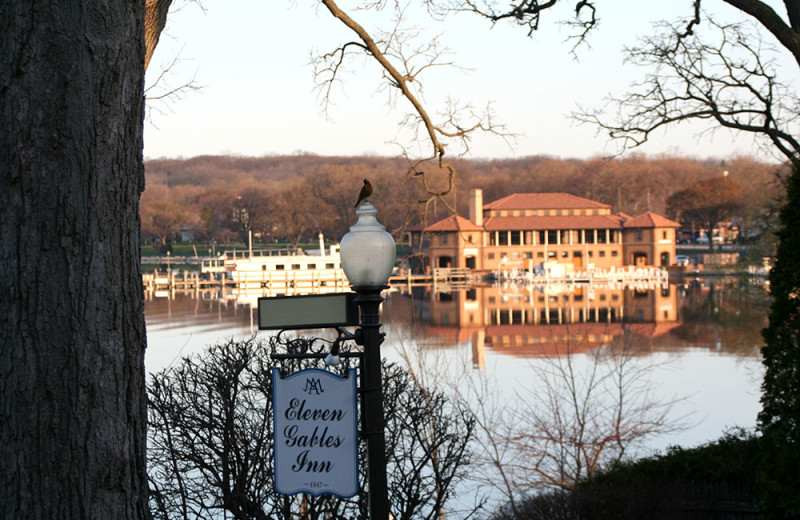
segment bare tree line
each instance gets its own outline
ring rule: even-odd
[[[363,178],[370,178],[377,189],[372,197],[388,230],[399,238],[409,226],[421,224],[427,215],[428,222],[457,213],[467,215],[467,199],[470,188],[483,188],[486,202],[517,192],[566,192],[612,205],[614,210],[636,215],[648,210],[667,215],[670,195],[699,181],[723,175],[742,184],[742,197],[747,203],[743,209],[753,213],[775,206],[782,190],[777,174],[778,166],[746,157],[724,160],[633,156],[623,159],[598,159],[579,160],[537,156],[518,159],[482,160],[454,159],[460,177],[450,194],[432,199],[419,183],[403,174],[408,165],[404,159],[377,157],[324,157],[312,155],[293,156],[255,157],[205,156],[188,159],[154,159],[146,162],[147,184],[141,203],[142,229],[145,240],[159,238],[162,243],[182,230],[189,230],[196,240],[224,242],[246,239],[250,230],[266,241],[285,241],[291,244],[315,240],[319,232],[334,240],[342,236],[352,223],[352,206]]]

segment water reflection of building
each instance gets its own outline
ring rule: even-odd
[[[641,337],[652,338],[663,334],[680,325],[678,314],[677,292],[674,286],[640,287],[624,287],[608,285],[575,284],[571,285],[484,286],[449,292],[436,292],[426,288],[417,289],[418,308],[424,315],[427,332],[441,337],[452,343],[472,342],[475,365],[481,365],[485,347],[518,356],[547,356],[558,355],[568,348],[573,352],[583,352],[611,343],[615,338],[630,332]]]

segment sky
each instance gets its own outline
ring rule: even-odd
[[[415,147],[408,134],[398,129],[410,106],[403,99],[391,104],[385,89],[381,89],[379,66],[363,58],[354,59],[333,89],[332,103],[325,114],[315,83],[311,61],[312,52],[327,52],[352,39],[348,30],[315,0],[202,0],[202,6],[180,0],[173,9],[147,75],[146,85],[153,85],[162,70],[178,56],[179,62],[170,68],[161,82],[147,92],[152,99],[162,91],[193,80],[202,88],[162,101],[150,99],[145,127],[145,159],[220,154],[246,156],[308,154],[399,156],[401,141],[412,154],[428,153],[428,148]],[[495,119],[517,136],[511,141],[485,134],[472,140],[467,158],[496,158],[544,155],[565,158],[586,158],[613,154],[618,148],[592,126],[578,124],[568,116],[579,107],[600,108],[610,94],[620,94],[645,71],[624,64],[621,49],[652,29],[652,21],[674,19],[677,1],[638,1],[599,3],[600,25],[576,59],[570,54],[569,28],[555,22],[570,17],[569,5],[546,15],[540,30],[531,39],[524,28],[508,23],[491,24],[465,12],[436,21],[423,12],[407,11],[404,26],[420,28],[423,40],[438,37],[451,51],[447,58],[460,66],[431,68],[422,77],[425,105],[436,114],[450,98],[482,108],[491,102]],[[651,156],[668,155],[702,158],[725,158],[743,154],[774,161],[749,137],[723,131],[702,133],[708,127],[684,125],[658,134],[638,151]],[[354,10],[357,2],[342,0],[338,4],[369,31],[393,25],[387,14]],[[679,2],[686,14],[690,13],[690,1]],[[447,153],[458,154],[464,151],[452,145]]]

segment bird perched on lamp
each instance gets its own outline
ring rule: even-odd
[[[363,186],[360,191],[358,199],[354,207],[357,208],[361,203],[363,201],[373,193],[373,187],[369,180],[365,179],[363,181]]]

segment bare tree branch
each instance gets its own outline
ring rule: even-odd
[[[645,143],[654,132],[669,125],[692,120],[712,120],[716,126],[763,136],[787,158],[797,157],[800,152],[800,143],[795,137],[798,133],[798,108],[800,101],[792,90],[777,80],[773,64],[767,57],[770,51],[741,24],[719,25],[710,19],[709,24],[717,29],[718,37],[713,43],[706,43],[697,36],[686,38],[673,25],[663,24],[661,33],[643,39],[641,45],[627,50],[629,62],[652,70],[641,83],[636,84],[624,97],[609,99],[609,105],[613,114],[610,118],[605,110],[581,110],[573,115],[578,121],[591,123],[608,132],[611,139],[620,142],[622,151]]]
[[[401,28],[404,7],[395,1],[394,7],[398,14],[394,29],[377,39],[338,6],[334,0],[321,0],[331,14],[357,35],[358,41],[345,44],[315,60],[315,70],[325,107],[330,101],[331,87],[337,80],[350,50],[366,54],[379,63],[384,81],[379,89],[388,92],[391,104],[401,97],[411,104],[412,112],[400,123],[416,134],[416,143],[427,143],[430,152],[420,154],[423,158],[412,158],[406,147],[400,146],[409,163],[407,174],[409,178],[421,181],[427,198],[421,201],[425,206],[423,213],[426,220],[430,205],[440,200],[455,214],[455,210],[445,198],[455,187],[456,171],[452,164],[444,161],[448,146],[454,142],[459,143],[464,153],[468,153],[471,136],[477,132],[495,134],[508,141],[515,137],[495,121],[490,105],[482,114],[468,105],[448,101],[444,114],[438,114],[442,122],[436,123],[422,101],[423,84],[420,79],[420,75],[436,67],[455,67],[454,63],[445,58],[449,51],[440,45],[438,36],[428,40],[422,45],[414,47],[412,43],[421,39],[418,30]],[[368,5],[382,9],[387,3],[383,0]]]
[[[792,23],[791,27],[767,4],[759,0],[722,0],[726,3],[751,16],[776,37],[779,42],[794,56],[798,64],[800,64],[800,36],[797,31],[800,7],[796,0],[785,0],[785,4]]]
[[[477,479],[502,491],[513,509],[518,498],[532,491],[555,487],[569,490],[581,479],[593,474],[602,467],[620,460],[647,439],[657,435],[678,431],[686,427],[685,417],[672,417],[672,408],[678,399],[657,397],[649,379],[655,365],[638,354],[634,333],[628,332],[610,344],[583,354],[576,354],[579,345],[553,338],[560,350],[556,356],[531,360],[531,385],[521,387],[513,399],[498,398],[473,373],[471,383],[459,385],[468,388],[482,441],[475,461],[483,465],[476,475]],[[578,326],[573,334],[580,338],[581,332]]]
[[[148,109],[148,119],[150,116],[150,111],[154,110],[163,113],[160,107],[166,107],[171,103],[184,99],[189,93],[201,90],[203,87],[196,81],[196,74],[191,77],[191,79],[184,81],[178,85],[172,85],[169,80],[173,75],[174,69],[182,62],[181,53],[177,53],[169,62],[161,66],[158,76],[149,84],[145,86],[144,92],[146,99]]]

